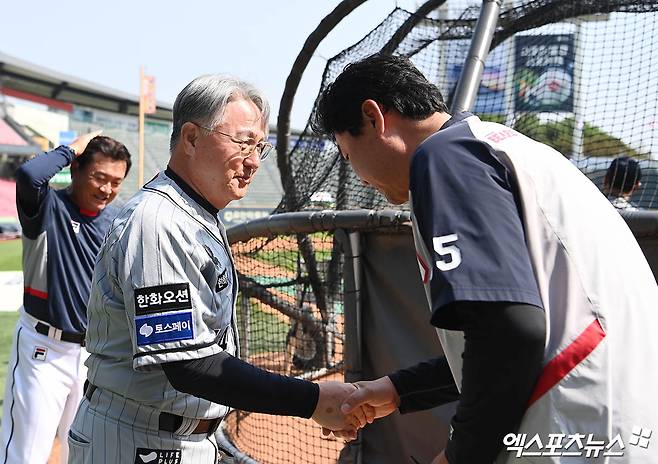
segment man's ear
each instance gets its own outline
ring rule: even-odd
[[[384,117],[381,106],[375,101],[371,99],[367,99],[361,104],[362,115],[364,123],[374,128],[376,132],[380,134],[384,132],[385,128],[385,122]]]
[[[197,142],[198,142],[199,132],[197,126],[190,122],[185,122],[181,128],[180,143],[182,144],[183,152],[188,155],[193,155],[195,151]]]

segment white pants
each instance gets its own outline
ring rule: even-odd
[[[7,375],[3,409],[0,451],[0,463],[13,464],[46,464],[56,435],[59,439],[61,450],[61,462],[67,462],[68,458],[67,434],[81,398],[87,369],[83,364],[89,354],[84,348],[77,344],[55,340],[39,333],[34,328],[35,320],[21,309],[21,315],[15,329]]]

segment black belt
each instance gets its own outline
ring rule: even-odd
[[[159,429],[167,432],[176,433],[186,419],[180,416],[165,412],[161,412],[159,416]],[[187,434],[199,434],[203,433],[209,435],[213,434],[219,426],[221,419],[217,418],[218,419],[199,419],[199,422],[194,429]],[[91,401],[93,393],[98,387],[85,380],[84,395],[88,401]]]
[[[180,428],[185,419],[183,417],[165,412],[161,412],[159,418],[159,430],[175,433]],[[199,423],[195,427],[189,434],[199,434],[204,433],[211,436],[216,430],[220,423],[220,419],[199,419]]]
[[[56,328],[44,323],[40,321],[36,323],[35,328],[36,331],[41,334],[55,339],[71,343],[75,343],[85,347],[85,335],[77,333],[64,331]]]

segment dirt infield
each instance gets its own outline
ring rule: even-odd
[[[241,451],[263,464],[281,464],[286,463],[305,464],[335,464],[344,445],[343,441],[332,437],[322,437],[320,426],[312,421],[299,418],[233,412],[226,420],[226,434]],[[320,380],[343,380],[342,374],[333,374]]]
[[[241,248],[241,252],[247,252],[262,246],[265,243],[263,250],[277,250],[281,249],[288,250],[298,250],[299,246],[296,238],[290,234],[285,236],[277,236],[273,238],[265,237],[259,237],[253,238],[247,242],[239,242],[239,245],[233,245]],[[313,246],[315,250],[320,250],[327,251],[332,249],[333,245],[333,241],[331,234],[319,232],[311,235]]]

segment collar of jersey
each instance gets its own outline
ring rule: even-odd
[[[75,203],[72,198],[69,189],[63,189],[58,191],[61,194],[60,198],[65,199],[64,201],[72,205],[75,210],[82,216],[90,218],[94,218],[98,216],[104,210],[99,210],[95,211],[89,210],[82,208]]]
[[[215,208],[210,202],[198,193],[178,175],[168,166],[165,171],[165,174],[184,192],[192,199],[208,212],[214,217],[216,217],[220,209]]]
[[[468,112],[455,112],[451,117],[451,118],[446,121],[439,130],[442,130],[447,128],[469,117],[473,116],[473,114]]]

